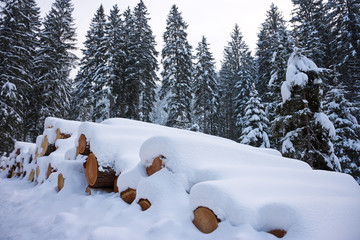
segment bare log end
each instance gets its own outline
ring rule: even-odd
[[[121,192],[120,195],[121,199],[127,203],[130,204],[135,200],[136,196],[136,190],[131,188],[129,188],[126,190]]]
[[[213,211],[206,207],[198,207],[194,212],[194,218],[193,223],[198,229],[200,231],[207,234],[212,232],[217,229],[218,225],[220,221],[214,213]]]
[[[99,171],[98,168],[98,164],[96,156],[92,153],[90,153],[87,159],[86,163],[86,167],[85,171],[88,184],[92,187],[95,188],[109,188],[113,189],[114,187],[114,183],[116,176],[115,177],[115,172],[112,168],[108,167],[103,167],[104,171]]]
[[[47,173],[46,179],[48,179],[51,174],[52,173],[57,171],[53,168],[52,169],[51,163],[49,163]]]
[[[161,170],[164,166],[163,161],[162,163],[162,159],[166,159],[165,158],[164,156],[160,156],[156,157],[153,161],[153,162],[150,166],[146,167],[146,171],[148,176],[150,176],[155,173]]]
[[[64,178],[62,173],[61,172],[58,176],[58,191],[62,191],[61,190],[64,186]]]
[[[29,175],[28,181],[29,180],[31,182],[35,181],[34,180],[35,175],[35,171],[36,170],[32,169]]]
[[[87,195],[91,195],[91,187],[89,186],[87,186],[85,192],[89,194]]]
[[[56,140],[61,139],[66,139],[71,137],[71,134],[69,134],[61,133],[60,129],[58,127],[56,130]]]
[[[40,174],[40,168],[41,167],[37,166],[36,171],[36,177],[38,178]]]
[[[144,211],[145,211],[151,207],[151,204],[149,200],[147,199],[143,199],[143,198],[139,200],[138,203],[140,206],[143,212]]]
[[[277,237],[278,238],[283,238],[287,233],[285,230],[281,229],[275,229],[268,232],[269,233]]]
[[[87,139],[85,135],[83,134],[81,134],[78,141],[78,148],[79,154],[85,155],[89,155],[90,153],[90,146],[87,142]]]

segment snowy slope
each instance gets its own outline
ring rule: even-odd
[[[84,123],[75,123],[68,127],[55,119],[50,125],[51,119],[47,121],[52,133],[57,126],[71,134],[71,138],[55,140],[57,149],[49,155],[38,158],[37,164],[52,162],[59,171],[51,174],[48,179],[41,175],[37,184],[21,177],[5,178],[6,171],[0,172],[0,239],[81,239],[94,240],[117,239],[241,239],[279,239],[267,232],[273,229],[284,229],[288,233],[281,239],[315,239],[336,239],[352,240],[360,239],[360,188],[353,178],[345,174],[323,171],[314,171],[304,162],[281,157],[277,151],[266,149],[258,149],[221,138],[123,119],[110,119],[100,124]],[[84,192],[87,185],[83,163],[84,157],[75,155],[77,139],[81,133],[88,134],[91,147],[99,158],[112,163],[121,174],[117,182],[120,192],[130,187],[136,190],[136,199],[130,206],[120,198],[119,193],[108,193],[95,188],[90,196]],[[212,210],[220,221],[217,229],[208,234],[201,233],[192,222],[194,215],[193,211],[200,206],[206,207]],[[161,155],[164,168],[148,177],[145,168],[152,165],[154,158]],[[144,212],[137,203],[141,199],[148,199],[152,206]],[[62,190],[58,192],[57,183],[59,172],[65,175],[65,184]],[[34,155],[34,145],[29,145],[28,154]],[[129,165],[126,161],[133,161]]]

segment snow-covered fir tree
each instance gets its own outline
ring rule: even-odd
[[[106,74],[108,73],[107,64],[107,56],[106,52],[107,50],[105,38],[105,32],[106,18],[102,4],[98,9],[94,17],[91,22],[90,27],[86,35],[85,48],[83,51],[83,57],[80,64],[80,69],[76,77],[74,97],[77,99],[79,110],[79,116],[84,116],[79,120],[85,120],[100,121],[108,117],[108,110],[107,101],[109,92],[108,85],[108,77]]]
[[[40,11],[34,0],[6,0],[1,3],[0,38],[0,143],[0,153],[9,151],[13,146],[14,139],[21,140],[28,140],[28,127],[30,122],[32,109],[30,103],[33,96],[32,90],[35,80],[34,74],[36,50],[38,46],[38,36],[40,24]]]
[[[71,52],[75,49],[76,35],[72,13],[74,9],[71,0],[56,0],[53,4],[50,11],[43,22],[43,28],[40,34],[40,47],[38,51],[37,66],[36,72],[37,76],[37,84],[36,88],[40,93],[38,104],[39,102],[39,118],[37,124],[41,126],[37,129],[37,135],[41,134],[42,126],[46,117],[53,116],[61,118],[69,118],[70,98],[72,81],[70,78],[70,72],[74,66],[77,57]]]
[[[243,120],[242,133],[240,139],[240,143],[251,145],[257,147],[269,148],[270,144],[267,132],[269,122],[267,118],[264,110],[264,106],[261,102],[261,98],[259,96],[254,84],[252,86],[252,90],[250,94],[250,98],[246,104],[245,110],[245,114]]]
[[[219,97],[217,78],[216,76],[214,59],[211,52],[210,53],[209,45],[206,38],[203,36],[201,41],[196,49],[196,60],[194,74],[194,104],[193,106],[194,122],[199,125],[200,131],[208,134],[217,135],[218,133],[218,119]]]
[[[173,5],[167,19],[166,30],[163,35],[164,42],[165,44],[161,54],[162,56],[163,71],[161,72],[162,80],[162,87],[160,91],[160,95],[161,99],[166,98],[168,99],[165,108],[168,113],[168,117],[166,125],[181,128],[186,128],[190,127],[191,121],[191,108],[192,92],[191,88],[192,76],[192,58],[191,47],[187,39],[187,25],[178,9],[177,5]]]
[[[265,21],[262,25],[258,36],[257,49],[256,56],[257,54],[258,78],[257,87],[265,105],[269,120],[271,123],[275,118],[275,107],[282,101],[280,88],[286,73],[287,63],[292,50],[292,39],[286,27],[286,22],[283,17],[277,6],[271,3],[270,9],[267,13],[267,17]],[[278,139],[272,137],[271,133],[268,134],[271,142],[272,147],[278,148]]]
[[[322,81],[320,77],[323,69],[318,68],[314,62],[302,55],[297,48],[289,58],[286,79],[282,84],[281,91],[283,102],[279,105],[277,110],[280,115],[275,120],[272,126],[273,134],[277,137],[281,138],[282,147],[281,151],[284,156],[299,159],[306,162],[315,169],[325,169],[341,171],[339,160],[336,155],[332,141],[336,134],[334,126],[325,113],[321,110]]]
[[[327,92],[324,102],[324,110],[325,112],[333,123],[336,130],[336,138],[333,140],[334,144],[335,153],[339,158],[343,171],[353,176],[360,185],[360,142],[359,138],[360,134],[360,126],[354,115],[358,110],[355,105],[347,100],[344,95],[345,93],[342,85],[340,84]]]
[[[329,65],[330,61],[328,57],[329,39],[328,33],[330,28],[327,21],[325,21],[326,17],[326,13],[324,5],[323,0],[292,0],[294,7],[292,14],[293,15],[291,21],[293,24],[293,31],[297,44],[295,45],[299,48],[303,49],[303,51],[308,53],[308,57],[320,65],[324,67],[330,67]]]
[[[105,40],[107,44],[107,54],[106,58],[108,62],[108,70],[109,102],[109,117],[125,117],[125,106],[124,108],[125,100],[124,69],[126,58],[125,44],[124,31],[124,23],[121,16],[118,6],[114,5],[110,12],[106,25]]]
[[[130,24],[125,26],[129,31],[127,47],[127,60],[125,74],[125,79],[127,87],[128,95],[127,103],[128,107],[126,115],[129,118],[150,122],[150,114],[152,110],[155,99],[155,90],[156,86],[155,82],[157,78],[156,72],[158,68],[157,59],[158,52],[155,50],[156,42],[148,22],[150,20],[148,16],[149,14],[143,1],[141,1],[135,6]],[[125,19],[125,24],[129,23]]]
[[[246,103],[249,98],[250,88],[256,77],[255,61],[251,55],[247,45],[243,40],[242,34],[237,24],[231,34],[231,38],[224,50],[224,58],[221,65],[219,84],[221,87],[221,97],[220,106],[222,114],[222,131],[221,136],[235,140],[239,138],[241,131],[237,126],[241,126],[242,118]]]
[[[360,105],[360,36],[360,2],[355,0],[329,0],[326,7],[330,10],[327,19],[331,26],[330,30],[331,34],[331,54],[332,58],[331,60],[332,64],[336,66],[340,74],[339,79],[342,84],[346,87],[346,97],[352,102]],[[358,114],[358,121],[360,118]]]

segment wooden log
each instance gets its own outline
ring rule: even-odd
[[[120,195],[121,199],[127,203],[130,204],[135,200],[136,196],[136,190],[131,188],[129,188],[126,190],[121,192]]]
[[[36,171],[36,176],[38,179],[40,172],[40,168],[41,167],[37,166]]]
[[[59,128],[57,128],[56,131],[56,140],[61,139],[66,139],[72,136],[70,135],[72,134],[69,134],[61,133]]]
[[[154,159],[152,164],[146,168],[147,175],[150,176],[158,171],[160,171],[164,166],[163,161],[162,163],[162,159],[166,159],[165,158],[164,156],[159,156]]]
[[[87,142],[86,136],[83,134],[81,134],[78,141],[78,148],[79,154],[85,155],[89,155],[90,153],[90,146]]]
[[[34,181],[35,174],[35,170],[33,169],[32,169],[29,175],[29,176],[28,180],[32,182]]]
[[[52,169],[51,163],[49,163],[47,173],[46,179],[48,179],[51,174],[51,173],[56,172],[57,172],[57,170],[53,168]]]
[[[287,232],[285,230],[281,229],[275,229],[268,232],[269,233],[277,237],[278,238],[283,238],[286,234]]]
[[[151,207],[151,204],[149,200],[147,199],[143,199],[143,198],[139,200],[138,203],[140,206],[143,212],[144,211],[145,211]]]
[[[113,192],[118,193],[119,191],[117,184],[117,181],[119,176],[116,176],[114,181],[114,185]]]
[[[111,188],[113,189],[115,178],[115,171],[109,167],[103,167],[104,171],[99,171],[98,168],[99,168],[97,160],[94,154],[90,153],[87,159],[86,163],[86,167],[85,171],[87,180],[89,185],[93,188]]]
[[[56,148],[54,144],[50,144],[49,145],[47,136],[45,136],[41,145],[42,151],[40,154],[40,156],[49,156],[50,154],[56,150]]]
[[[198,229],[200,231],[203,233],[210,233],[217,229],[218,225],[220,221],[217,217],[213,212],[213,211],[206,207],[198,207],[194,212],[194,218],[193,223]]]
[[[91,195],[91,187],[89,186],[88,185],[85,191],[87,193],[90,195]]]
[[[64,186],[64,178],[62,173],[61,172],[58,176],[58,191],[62,191],[61,190]]]

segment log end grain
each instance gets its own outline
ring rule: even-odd
[[[149,200],[147,199],[143,199],[143,198],[139,200],[138,203],[140,206],[143,212],[144,211],[145,211],[151,207],[151,204]]]
[[[56,130],[56,140],[61,139],[66,139],[72,136],[70,135],[72,134],[69,134],[61,133],[60,129],[58,127]]]
[[[48,140],[47,136],[45,136],[41,144],[42,152],[41,150],[40,156],[45,156],[46,153],[48,148],[49,143],[48,145]]]
[[[287,232],[285,230],[281,229],[275,229],[268,232],[269,233],[277,237],[278,238],[283,238],[286,234]]]
[[[92,153],[90,153],[87,159],[86,164],[86,177],[88,182],[90,186],[94,186],[97,180],[98,176],[98,165],[97,160],[94,154]]]
[[[51,163],[49,163],[47,173],[47,174],[46,178],[47,180],[53,171],[53,167],[52,169]]]
[[[89,155],[90,153],[90,147],[88,143],[87,144],[87,139],[85,135],[83,134],[81,134],[78,141],[78,148],[79,154],[85,155]]]
[[[89,186],[88,185],[85,191],[87,193],[90,195],[91,195],[91,187]]]
[[[126,190],[121,192],[120,196],[122,200],[129,204],[130,204],[135,200],[136,196],[136,190],[131,188],[129,188]]]
[[[150,166],[146,167],[146,171],[148,176],[150,176],[155,173],[161,170],[164,166],[163,162],[161,162],[163,161],[161,160],[165,158],[164,156],[160,156],[156,157],[153,161],[153,162]]]
[[[58,176],[58,191],[62,191],[61,190],[64,186],[64,178],[62,173],[61,172]]]
[[[40,174],[40,168],[41,167],[37,166],[36,171],[36,177],[38,178]]]
[[[219,221],[219,220],[212,210],[208,209],[210,208],[202,207],[198,207],[194,212],[194,218],[193,223],[198,229],[200,231],[203,233],[210,233],[217,229]]]
[[[29,175],[28,181],[29,180],[31,182],[35,181],[34,180],[35,175],[35,171],[36,170],[32,169]]]

